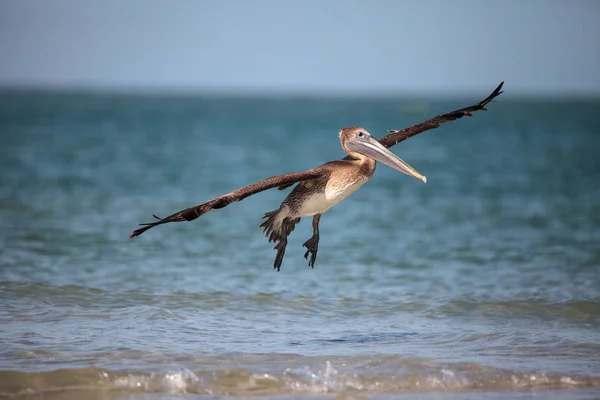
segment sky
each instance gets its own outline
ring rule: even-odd
[[[472,0],[370,0],[196,0],[159,1],[151,0],[0,0],[0,87],[42,87],[104,90],[304,92],[329,93],[469,93],[491,90],[502,80],[513,93],[560,95],[600,95],[600,0]]]

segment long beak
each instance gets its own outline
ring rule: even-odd
[[[382,145],[375,139],[369,136],[368,138],[364,139],[353,138],[346,143],[347,148],[357,152],[384,164],[400,172],[421,180],[426,183],[426,177],[421,174]]]

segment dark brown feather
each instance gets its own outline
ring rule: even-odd
[[[431,129],[436,128],[443,124],[463,117],[464,116],[472,116],[472,112],[482,110],[486,110],[485,106],[502,93],[501,89],[504,83],[502,81],[495,90],[484,100],[472,106],[453,111],[445,114],[439,115],[431,119],[401,130],[389,130],[390,134],[378,139],[381,144],[388,148],[400,143],[400,142],[418,134]]]
[[[291,219],[287,217],[282,220],[281,224],[281,228],[278,230],[274,229],[274,222],[281,209],[278,209],[273,211],[265,213],[264,218],[268,219],[260,225],[260,226],[268,239],[269,242],[281,241],[281,240],[286,238],[294,229],[296,224],[300,221],[300,218]]]
[[[133,231],[129,238],[137,237],[149,229],[155,226],[167,223],[189,221],[193,220],[213,209],[217,209],[225,207],[231,203],[240,201],[251,195],[273,188],[281,186],[290,185],[299,182],[318,178],[326,172],[320,166],[307,171],[285,174],[268,178],[226,194],[209,201],[178,212],[154,222],[150,223],[140,224],[145,226]]]

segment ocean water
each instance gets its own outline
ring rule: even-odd
[[[275,252],[258,227],[265,212],[276,209],[289,191],[270,190],[208,214],[193,222],[162,225],[131,241],[127,236],[140,224],[204,201],[269,176],[307,169],[344,156],[336,133],[344,126],[361,125],[377,137],[447,111],[474,103],[486,97],[430,99],[272,98],[189,96],[159,96],[26,92],[0,93],[0,397],[48,399],[190,399],[244,397],[267,399],[367,399],[415,398],[575,399],[600,397],[600,100],[537,100],[512,97],[509,90],[485,111],[408,139],[391,150],[428,177],[427,185],[380,164],[372,180],[321,218],[321,241],[315,270],[309,268],[301,245],[312,235],[310,220],[303,220],[291,235],[281,272],[272,269]]]

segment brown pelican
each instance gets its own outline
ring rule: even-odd
[[[307,248],[304,257],[309,260],[309,266],[314,268],[318,249],[319,237],[319,222],[322,214],[330,208],[344,199],[369,180],[374,173],[377,161],[408,175],[426,182],[426,178],[387,149],[404,140],[427,130],[439,127],[441,124],[458,119],[464,116],[471,116],[473,111],[486,110],[485,106],[501,93],[503,82],[486,99],[472,106],[453,111],[401,130],[390,130],[389,134],[379,139],[375,139],[364,129],[356,126],[344,128],[339,131],[339,137],[342,147],[348,156],[343,159],[332,161],[307,171],[291,173],[271,177],[228,193],[206,202],[178,212],[164,218],[154,217],[159,220],[145,225],[131,233],[130,238],[138,236],[152,227],[171,222],[191,221],[214,209],[218,209],[265,190],[277,187],[281,190],[297,184],[277,209],[265,214],[266,221],[261,224],[270,242],[277,242],[274,248],[277,252],[273,267],[279,272],[284,256],[288,237],[302,217],[312,216],[313,236],[302,245]]]

